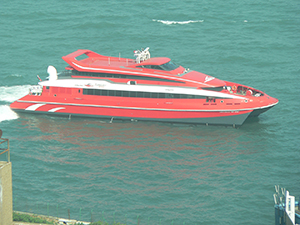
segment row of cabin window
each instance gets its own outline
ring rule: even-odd
[[[158,81],[165,82],[181,83],[185,83],[185,82],[168,79],[152,77],[145,76],[131,75],[118,74],[102,73],[83,72],[81,72],[74,70],[73,72],[75,75],[82,76],[100,77],[115,78],[129,79],[140,80]]]
[[[180,94],[162,93],[142,92],[126,91],[110,90],[90,89],[83,89],[83,94],[86,95],[90,95],[109,96],[128,97],[148,98],[166,98],[185,99],[204,99],[207,97],[203,96],[196,95]]]

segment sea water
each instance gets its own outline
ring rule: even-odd
[[[292,195],[300,196],[299,107],[299,94],[300,11],[298,0],[253,1],[221,0],[183,1],[77,1],[27,1],[14,0],[0,2],[0,20],[0,127],[3,131],[3,137],[10,139],[10,146],[13,180],[13,206],[15,210],[89,221],[103,220],[111,223],[115,221],[132,224],[274,224],[273,196],[274,185],[278,184],[288,189]],[[54,65],[59,72],[68,65],[60,58],[78,49],[88,49],[106,55],[133,58],[133,50],[150,47],[151,57],[161,56],[168,57],[178,64],[219,78],[251,86],[279,99],[279,104],[257,118],[248,119],[243,126],[237,129],[221,126],[189,126],[160,123],[107,121],[96,119],[54,117],[43,115],[17,114],[10,110],[9,104],[28,93],[29,86],[37,84],[36,74],[44,79],[48,76],[46,72],[48,65]]]

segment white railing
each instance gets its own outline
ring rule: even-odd
[[[33,85],[35,86],[31,86],[29,89],[30,94],[33,95],[41,95],[42,93],[42,86],[38,85]]]

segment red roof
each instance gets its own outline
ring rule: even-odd
[[[156,58],[151,58],[147,60],[140,63],[139,65],[161,65],[166,63],[170,61],[170,58],[164,57],[154,57]]]

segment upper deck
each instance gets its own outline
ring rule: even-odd
[[[135,51],[136,59],[131,59],[118,57],[104,56],[89,50],[80,49],[68,55],[62,57],[70,66],[65,69],[74,70],[81,72],[95,73],[116,74],[132,75],[142,77],[146,77],[159,78],[181,82],[186,84],[186,86],[206,87],[220,87],[225,85],[224,81],[215,78],[205,74],[194,71],[190,71],[172,62],[170,58],[164,57],[160,57],[150,58],[150,54],[147,47],[144,51]]]
[[[89,50],[80,49],[68,55],[62,57],[64,61],[65,61],[71,66],[66,68],[71,69],[72,68],[79,71],[91,72],[108,71],[114,70],[114,72],[121,71],[125,69],[129,71],[125,72],[130,72],[130,70],[138,71],[143,71],[143,69],[148,69],[157,70],[160,72],[167,73],[173,75],[177,75],[182,73],[186,70],[184,68],[175,64],[171,62],[171,58],[163,57],[150,58],[150,52],[149,57],[145,57],[138,55],[136,59],[131,59],[118,57],[104,56]]]
[[[131,66],[136,64],[135,60],[126,58],[116,57],[104,56],[89,50],[80,49],[61,58],[68,63],[71,67],[77,66],[75,65],[80,65],[78,69],[80,71],[85,71],[89,69],[83,69],[86,68],[92,68],[109,67],[107,66],[119,68],[120,67]],[[85,58],[81,59],[76,59],[82,57],[84,54]],[[83,67],[84,65],[84,68],[80,68]]]

